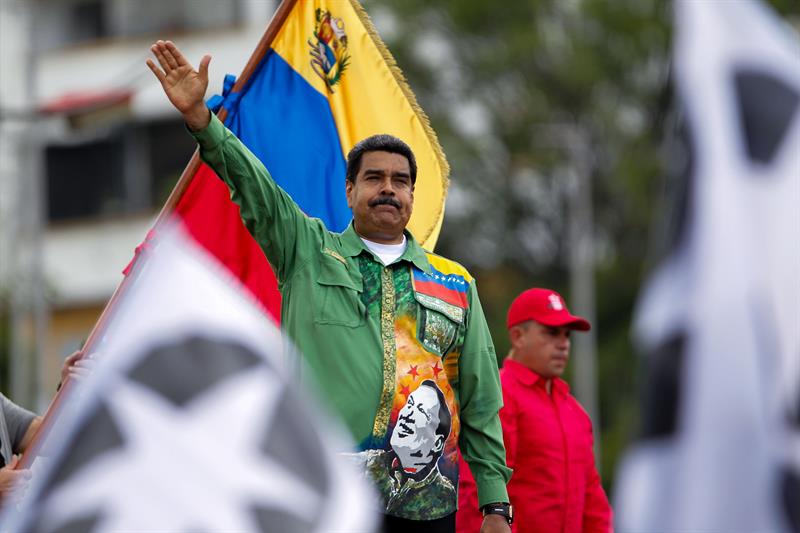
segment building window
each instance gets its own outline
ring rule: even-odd
[[[70,13],[70,22],[68,26],[69,35],[67,37],[70,42],[77,43],[91,41],[103,38],[108,36],[109,32],[105,10],[106,6],[102,0],[94,0],[75,4]]]
[[[45,152],[47,179],[48,219],[53,222],[117,212],[123,209],[125,196],[122,163],[123,146],[119,138],[111,138],[76,146],[56,146],[48,147]]]
[[[152,182],[150,190],[150,205],[157,209],[163,206],[189,161],[196,147],[196,143],[188,133],[182,121],[163,121],[147,124],[144,133],[148,143],[149,163],[149,172]]]
[[[73,145],[50,145],[44,152],[47,189],[48,221],[53,222],[151,212],[161,208],[180,177],[195,148],[195,141],[187,134],[181,121],[169,120],[126,126],[110,133],[101,139]]]
[[[242,21],[242,0],[34,0],[34,21],[37,38],[34,43],[38,50],[56,49],[61,47],[91,42],[99,39],[132,37],[146,35],[162,35],[166,32],[203,30],[236,25]]]
[[[168,2],[161,0],[139,0],[135,2],[127,0],[113,2],[116,34],[122,36],[131,36],[147,34],[157,34],[167,32],[200,30],[233,25],[241,22],[241,2],[237,0],[172,0]]]

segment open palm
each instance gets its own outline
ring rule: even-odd
[[[159,80],[166,95],[177,110],[184,114],[189,113],[201,106],[204,106],[204,98],[208,84],[208,66],[211,58],[207,55],[202,58],[199,69],[195,70],[175,45],[170,41],[158,41],[150,48],[160,64],[160,69],[151,59],[147,59],[147,65]]]

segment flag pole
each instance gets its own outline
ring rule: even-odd
[[[232,93],[240,91],[249,80],[269,50],[274,39],[295,4],[298,0],[282,0],[265,32],[232,89]],[[200,166],[199,152],[196,150],[164,205],[156,220],[154,227],[158,227],[166,219],[170,216],[182,197]],[[217,115],[220,120],[224,121],[228,115],[226,107],[221,107]]]
[[[231,92],[238,92],[245,86],[269,50],[273,41],[298,0],[282,0],[255,49],[233,87]],[[29,469],[45,443],[46,436],[54,424],[58,413],[68,397],[68,392],[72,386],[71,380],[67,378],[55,395],[43,417],[43,422],[28,448],[19,461],[17,469]],[[153,226],[153,230],[157,230],[169,219],[200,168],[201,162],[199,153],[196,149],[161,210]],[[133,268],[121,281],[107,303],[84,344],[82,357],[92,353],[94,346],[104,330],[117,305],[132,284],[133,279],[142,268]],[[146,254],[143,247],[141,253],[135,255],[133,262],[135,267]],[[217,115],[222,122],[227,116],[227,109],[222,107]]]

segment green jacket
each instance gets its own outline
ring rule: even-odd
[[[303,355],[321,397],[341,418],[362,450],[387,449],[400,411],[410,394],[426,379],[433,380],[444,395],[452,420],[444,451],[437,467],[457,487],[459,446],[477,481],[480,505],[508,500],[505,486],[512,472],[507,468],[498,412],[503,403],[494,349],[472,276],[459,264],[423,250],[408,231],[406,250],[397,261],[386,267],[369,251],[351,225],[341,234],[328,231],[320,219],[307,217],[271,177],[261,162],[213,115],[208,128],[194,133],[202,158],[230,188],[232,200],[238,204],[244,224],[261,247],[275,272],[282,296],[282,327]],[[456,511],[456,497],[437,506],[439,516],[419,515],[412,509],[391,509],[390,514],[410,519],[434,519]]]

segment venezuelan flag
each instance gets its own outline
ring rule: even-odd
[[[426,255],[431,265],[431,272],[427,273],[414,268],[412,282],[416,292],[437,298],[449,304],[464,309],[468,307],[467,290],[473,279],[466,269],[457,263],[430,253]]]
[[[259,157],[279,185],[288,192],[306,214],[321,219],[331,231],[344,231],[351,218],[344,191],[346,154],[360,140],[374,134],[387,133],[403,139],[414,151],[418,165],[414,210],[408,228],[425,248],[433,250],[442,224],[449,169],[435,135],[405,81],[362,7],[354,0],[284,0],[237,84],[229,75],[222,96],[213,97],[209,103],[214,109],[225,107],[225,124]],[[246,230],[224,184],[195,157],[165,208],[181,219],[190,234],[238,278],[274,318],[279,319],[280,299],[277,283],[264,254]]]
[[[354,0],[296,0],[293,4],[264,58],[240,95],[232,99],[226,124],[262,161],[280,186],[285,189],[307,214],[322,219],[331,231],[344,231],[351,218],[344,191],[346,153],[361,139],[377,133],[389,133],[402,139],[410,145],[418,161],[418,180],[416,184],[415,205],[409,228],[422,245],[432,250],[441,227],[447,183],[448,166],[433,131],[385,46],[381,41],[362,7]]]

